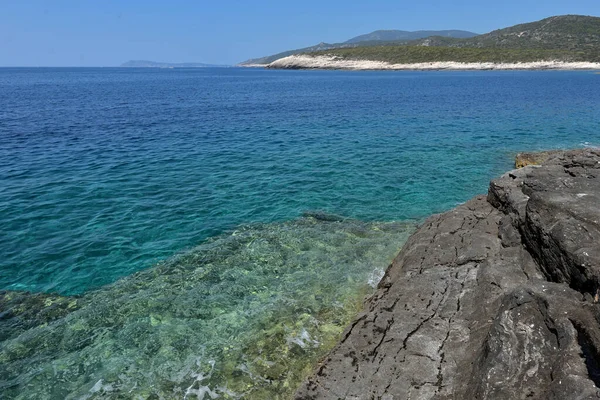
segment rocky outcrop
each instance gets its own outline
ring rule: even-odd
[[[600,397],[600,308],[598,304],[600,281],[600,152],[588,149],[550,154],[542,166],[530,166],[509,172],[491,183],[487,197],[480,196],[446,213],[430,217],[411,238],[387,271],[376,292],[367,302],[364,310],[346,330],[337,346],[295,394],[298,399],[582,399]]]

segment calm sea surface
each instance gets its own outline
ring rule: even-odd
[[[433,213],[444,211],[486,190],[490,179],[511,168],[517,151],[600,145],[600,76],[591,72],[392,72],[272,71],[247,69],[106,69],[0,69],[0,289],[78,295],[80,303],[65,317],[26,332],[9,331],[0,346],[0,390],[15,398],[108,397],[137,390],[141,395],[274,398],[288,394],[335,339],[387,265],[413,229],[413,223]]]

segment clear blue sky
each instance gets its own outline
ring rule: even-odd
[[[494,29],[562,14],[579,14],[600,16],[600,0],[410,0],[362,0],[358,1],[324,0],[277,1],[263,0],[195,0],[3,0],[0,9],[0,66],[115,66],[133,58],[171,62],[200,62],[233,64],[250,58],[315,44],[321,42],[338,42],[378,29],[426,30],[433,29],[460,29],[483,33]]]

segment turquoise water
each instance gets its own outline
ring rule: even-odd
[[[401,223],[369,223],[352,220],[324,220],[307,216],[296,220],[274,224],[262,224],[241,228],[227,235],[218,236],[179,256],[79,298],[48,298],[26,306],[37,313],[27,328],[0,322],[0,391],[5,397],[26,400],[37,399],[126,398],[147,399],[215,398],[286,399],[327,349],[331,348],[350,319],[358,312],[362,300],[383,275],[384,269],[412,230],[412,226]],[[17,302],[11,309],[16,321],[27,311]],[[58,318],[42,320],[38,314],[60,313]],[[0,307],[15,291],[0,297]]]
[[[283,221],[299,217],[305,210],[321,210],[363,220],[415,220],[447,209],[485,190],[489,178],[509,168],[516,151],[600,144],[600,77],[590,72],[360,72],[272,71],[237,69],[184,70],[69,69],[1,69],[0,74],[0,113],[2,141],[0,147],[0,215],[2,219],[0,288],[74,294],[105,285],[245,223]]]
[[[393,72],[275,71],[236,69],[147,70],[142,69],[0,69],[0,250],[0,289],[12,291],[0,294],[0,391],[9,398],[208,398],[212,395],[233,398],[285,398],[335,341],[419,220],[433,213],[444,211],[487,189],[488,180],[510,168],[517,151],[600,145],[600,76],[590,72]],[[23,295],[17,291],[58,294]]]

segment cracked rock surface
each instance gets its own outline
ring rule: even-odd
[[[296,399],[596,399],[600,398],[600,182],[600,151],[587,149],[552,153],[542,166],[530,166],[510,172],[491,182],[488,196],[479,196],[451,211],[430,217],[409,240],[387,271],[376,292],[365,304],[365,309],[345,331],[339,343],[297,391]]]

